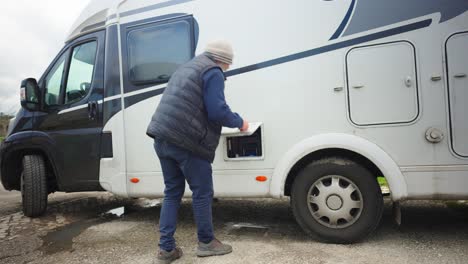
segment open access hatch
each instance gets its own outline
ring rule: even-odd
[[[257,122],[255,123],[249,123],[249,127],[248,131],[242,132],[238,129],[224,128],[223,127],[222,134],[225,138],[225,142],[224,155],[225,160],[254,160],[263,159],[264,153],[263,145],[262,122]]]

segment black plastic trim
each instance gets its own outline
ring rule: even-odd
[[[112,136],[112,133],[110,132],[104,132],[101,137],[101,158],[112,158],[113,156]]]
[[[117,25],[112,25],[107,28],[106,33],[106,37],[105,41],[106,43],[105,54],[104,77],[104,85],[105,89],[104,93],[104,97],[109,97],[121,94],[120,77],[120,66],[118,44],[118,29]]]
[[[165,88],[166,87],[162,88],[161,88],[153,90],[135,95],[124,98],[125,108],[127,108],[139,102],[161,94],[164,92]]]
[[[102,108],[103,110],[103,126],[116,114],[122,110],[121,98],[119,97],[112,100],[105,101]]]

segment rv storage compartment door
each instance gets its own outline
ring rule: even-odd
[[[414,121],[418,115],[418,92],[414,46],[408,42],[395,42],[385,44],[362,47],[352,49],[347,55],[348,101],[349,99],[349,113],[351,121],[357,125],[374,125],[404,123],[408,123]]]
[[[249,123],[249,130],[244,132],[240,132],[239,129],[223,128],[222,134],[225,138],[224,143],[224,160],[250,160],[263,159],[263,145],[262,141],[263,137],[262,132],[262,123]]]
[[[467,33],[453,35],[447,42],[446,48],[447,56],[447,77],[449,85],[450,122],[451,126],[452,146],[454,152],[463,157],[468,157],[468,122],[467,118],[468,108],[468,54],[467,50],[468,44],[468,33]]]

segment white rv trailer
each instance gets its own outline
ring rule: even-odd
[[[7,190],[23,187],[25,214],[35,216],[44,212],[47,193],[54,191],[78,191],[102,189],[125,197],[162,197],[164,188],[161,169],[150,138],[145,135],[146,128],[172,73],[180,65],[201,52],[208,41],[221,37],[230,41],[236,50],[233,69],[227,72],[226,97],[231,107],[247,119],[256,122],[248,134],[225,129],[213,165],[215,197],[291,197],[291,203],[296,220],[306,232],[334,242],[351,242],[361,239],[377,226],[382,214],[383,200],[376,177],[386,177],[394,203],[410,199],[468,199],[468,123],[465,118],[468,108],[468,2],[464,0],[392,0],[298,0],[294,1],[174,0],[100,0],[91,2],[76,22],[63,49],[35,86],[33,78],[23,81],[23,109],[11,125],[9,135],[2,147],[2,181]]]

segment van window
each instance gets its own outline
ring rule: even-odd
[[[45,78],[45,104],[50,106],[59,104],[59,100],[62,78],[63,74],[66,55],[66,51],[57,61]]]
[[[65,104],[70,104],[79,101],[87,95],[91,87],[92,79],[94,70],[97,46],[97,42],[93,41],[77,46],[73,48],[69,71],[67,81],[65,92]]]
[[[130,81],[135,85],[167,82],[172,74],[178,66],[190,60],[192,56],[191,46],[190,23],[187,21],[179,21],[161,25],[151,26],[130,31],[128,35],[128,55],[129,73]]]

